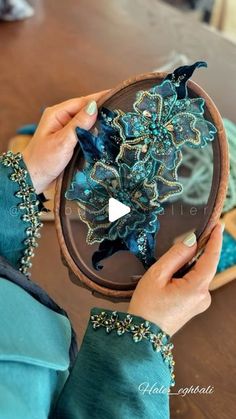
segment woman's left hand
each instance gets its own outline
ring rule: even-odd
[[[47,189],[50,185],[60,174],[64,169],[72,157],[77,140],[75,129],[78,126],[84,129],[90,129],[95,123],[97,116],[97,100],[101,98],[108,91],[104,91],[84,97],[71,99],[62,103],[45,109],[36,131],[33,137],[26,148],[22,153],[24,161],[30,174],[31,178],[37,194],[42,192]]]

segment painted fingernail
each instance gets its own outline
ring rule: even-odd
[[[97,104],[95,100],[90,100],[92,101],[89,101],[85,109],[85,111],[88,115],[92,116],[93,115],[97,112]]]
[[[191,232],[193,233],[188,234],[184,239],[183,242],[186,246],[190,247],[194,245],[196,242],[196,237],[195,233]]]

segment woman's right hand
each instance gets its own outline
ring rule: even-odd
[[[181,242],[177,243],[154,264],[144,275],[139,282],[135,290],[129,305],[128,312],[135,315],[140,316],[156,324],[165,332],[171,336],[193,317],[207,309],[211,302],[211,297],[209,291],[209,286],[216,272],[221,250],[223,230],[224,226],[219,222],[213,230],[203,253],[190,271],[181,278],[174,278],[173,275],[187,262],[192,259],[196,252],[197,247],[196,238],[194,233]]]

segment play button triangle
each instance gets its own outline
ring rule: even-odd
[[[114,198],[110,198],[109,201],[109,221],[112,222],[113,222],[122,217],[130,212],[130,207],[122,203],[116,199]]]

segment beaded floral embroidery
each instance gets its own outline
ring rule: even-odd
[[[178,168],[182,161],[182,148],[188,146],[194,148],[202,148],[215,138],[216,128],[211,122],[206,120],[204,116],[205,100],[199,97],[195,98],[189,98],[185,84],[195,68],[206,64],[201,62],[188,67],[179,68],[161,83],[146,91],[138,91],[134,102],[132,111],[127,112],[117,109],[112,111],[105,108],[101,109],[98,117],[99,125],[95,132],[90,132],[77,128],[78,139],[86,162],[82,171],[77,171],[66,194],[67,200],[77,200],[80,219],[88,225],[87,244],[100,243],[98,251],[93,254],[93,264],[96,269],[102,268],[97,264],[102,259],[120,249],[132,251],[140,260],[146,268],[154,262],[155,244],[156,236],[160,228],[159,215],[163,210],[163,204],[172,196],[180,195],[183,189],[178,179]],[[116,199],[130,207],[131,211],[121,218],[114,222],[109,222],[108,213],[108,202],[111,197]]]
[[[174,346],[169,340],[169,336],[160,330],[157,334],[153,333],[151,330],[151,325],[149,321],[145,321],[140,324],[135,324],[132,317],[129,313],[122,319],[119,318],[119,314],[115,311],[110,314],[110,316],[107,312],[103,311],[100,313],[91,315],[90,319],[92,324],[93,329],[96,330],[102,327],[105,328],[106,332],[109,333],[115,330],[118,336],[121,336],[125,333],[130,333],[134,342],[136,343],[145,340],[149,341],[156,352],[160,352],[164,361],[168,366],[170,371],[171,379],[170,385],[173,386],[175,385],[175,380],[174,367],[175,363],[173,359],[172,350]]]

